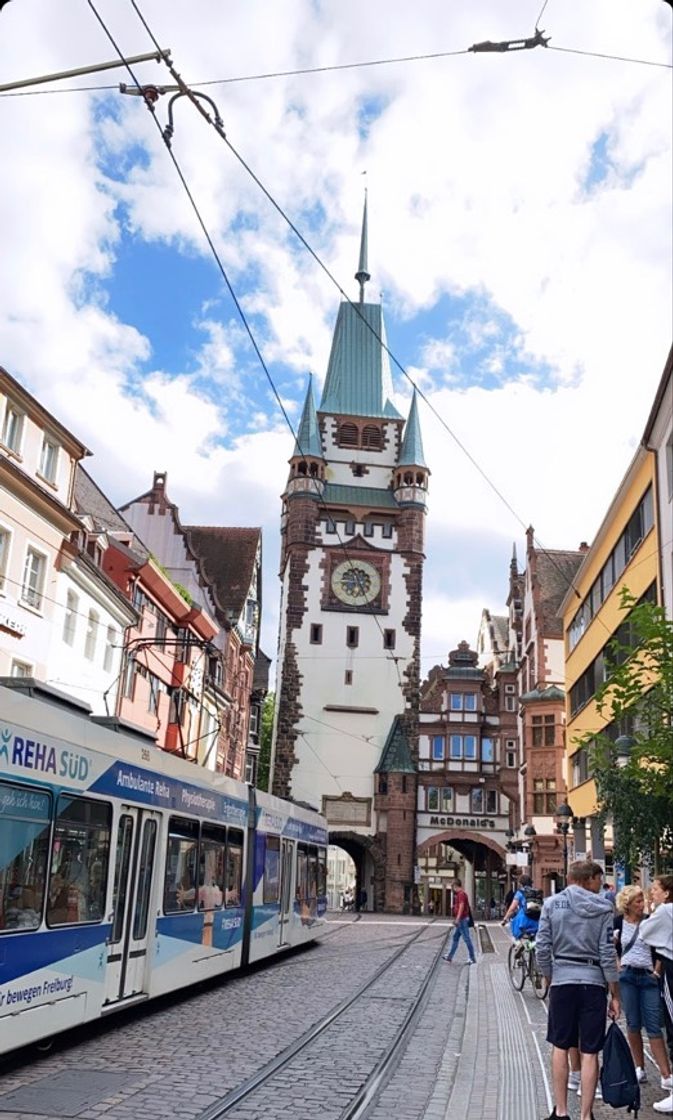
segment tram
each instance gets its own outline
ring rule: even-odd
[[[157,749],[150,737],[104,717],[90,717],[88,707],[36,681],[0,679],[0,1053],[43,1039],[134,1004],[220,975],[316,938],[323,927],[326,907],[326,822],[318,813],[267,794]]]

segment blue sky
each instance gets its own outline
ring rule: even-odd
[[[483,605],[502,612],[511,547],[531,521],[547,546],[572,548],[594,533],[639,441],[671,339],[671,163],[670,70],[593,57],[590,51],[671,62],[670,7],[658,0],[604,0],[577,5],[550,0],[543,20],[552,45],[586,51],[586,55],[537,50],[510,56],[476,55],[210,87],[232,142],[353,298],[364,184],[369,191],[369,299],[383,298],[390,349],[516,512],[514,517],[424,405],[420,412],[431,479],[424,633],[428,655],[475,637]],[[95,452],[88,467],[118,504],[147,489],[155,469],[168,470],[169,491],[186,523],[261,524],[265,535],[265,647],[276,649],[279,496],[293,443],[147,111],[138,99],[110,92],[3,99],[6,176],[0,226],[6,270],[0,280],[0,361]],[[468,48],[474,42],[516,37],[531,32],[540,4],[497,0],[426,0],[414,10],[384,3],[236,0],[229,5],[203,0],[198,22],[184,9],[144,0],[144,15],[188,81]],[[174,150],[226,266],[289,416],[297,424],[309,370],[323,382],[340,296],[228,150],[184,101],[176,107]],[[113,49],[86,8],[57,10],[49,0],[35,0],[3,10],[0,66],[7,81],[108,59]],[[139,54],[149,43],[130,6],[99,0],[96,5],[123,49]],[[400,411],[408,409],[410,385],[393,369]],[[141,81],[171,81],[156,63],[138,68]],[[73,82],[107,85],[129,77],[120,73]],[[167,98],[159,99],[156,117],[166,123]]]

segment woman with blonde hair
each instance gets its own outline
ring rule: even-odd
[[[657,875],[650,889],[650,899],[655,908],[653,914],[640,930],[640,939],[655,953],[657,968],[661,976],[661,1003],[668,1041],[669,1054],[673,1065],[673,875]],[[669,1077],[667,1084],[662,1077],[662,1087],[670,1090],[669,1096],[653,1105],[655,1111],[673,1115],[673,1083]]]
[[[636,1074],[640,1082],[646,1081],[642,1032],[643,1026],[648,1035],[652,1052],[661,1076],[661,1087],[670,1089],[673,1085],[669,1061],[663,1037],[663,1021],[658,978],[655,972],[652,952],[639,934],[646,918],[644,893],[640,886],[632,885],[623,888],[617,896],[616,907],[621,919],[615,922],[617,953],[620,963],[620,992],[627,1025],[627,1037],[636,1068]]]

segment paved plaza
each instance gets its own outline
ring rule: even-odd
[[[391,970],[373,986],[359,1017],[350,1010],[325,1033],[314,1056],[280,1072],[262,1094],[245,1099],[226,1115],[233,1120],[329,1120],[340,1116],[397,1026],[419,979],[427,973],[450,929],[447,921],[370,914],[359,919],[334,915],[320,944],[270,966],[116,1018],[56,1041],[49,1054],[25,1051],[4,1063],[0,1085],[0,1120],[166,1120],[197,1120],[313,1025],[326,1011],[350,996],[416,932],[421,935]],[[462,944],[452,964],[441,962],[413,1034],[367,1117],[371,1120],[541,1120],[551,1112],[545,1002],[536,998],[528,983],[520,994],[512,989],[505,966],[510,936],[496,923],[488,923],[479,938],[478,964],[470,967]],[[644,1088],[644,1117],[652,1101],[662,1097],[652,1065],[650,1081]],[[607,1120],[614,1112],[597,1102],[595,1120]],[[579,1117],[577,1097],[571,1093],[570,1115]]]

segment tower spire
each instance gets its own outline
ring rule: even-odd
[[[370,280],[370,275],[367,269],[368,245],[367,202],[367,190],[365,187],[365,192],[363,214],[360,251],[358,270],[355,277],[360,286],[360,291],[359,300],[360,304],[364,304],[364,286],[366,282]]]

